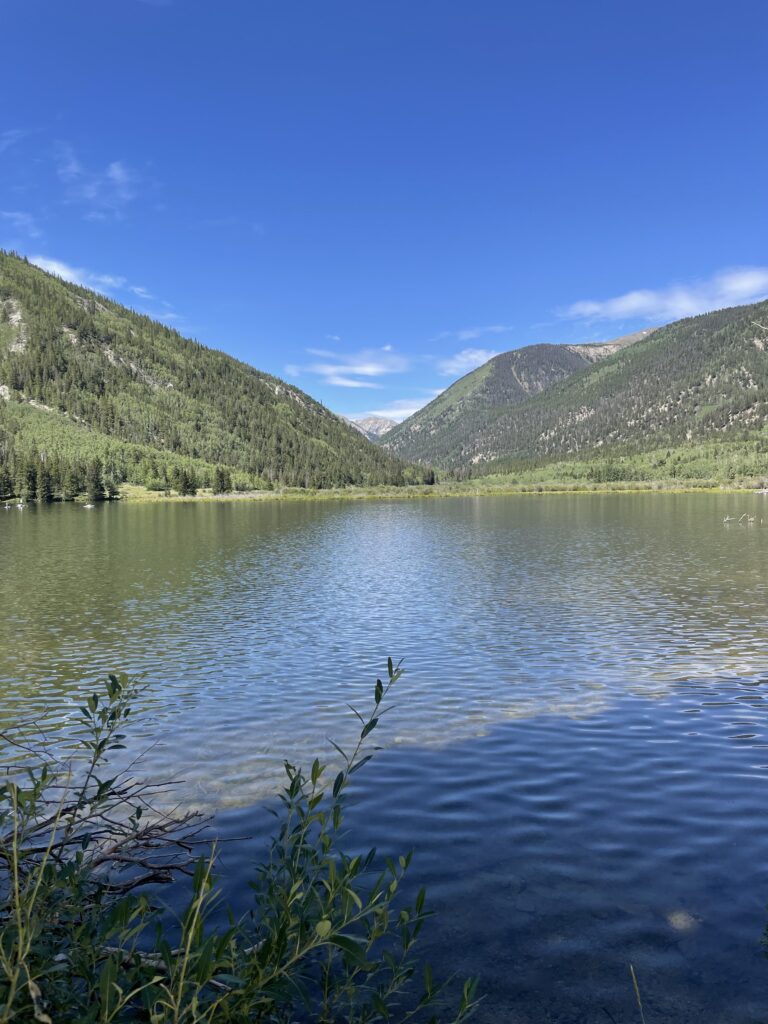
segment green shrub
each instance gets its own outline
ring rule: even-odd
[[[317,759],[307,772],[286,762],[286,784],[279,797],[278,827],[266,859],[253,878],[254,910],[219,930],[209,924],[213,910],[221,911],[215,845],[208,856],[196,860],[190,853],[204,823],[198,815],[170,816],[156,809],[157,797],[164,787],[120,773],[110,776],[110,756],[122,747],[138,689],[126,676],[109,676],[104,694],[93,694],[81,710],[75,753],[64,765],[57,760],[52,743],[33,748],[22,731],[3,736],[6,766],[0,801],[0,1021],[87,1024],[136,1021],[181,1024],[312,1021],[363,1024],[376,1021],[436,1020],[444,993],[427,966],[417,977],[414,946],[427,917],[423,890],[410,903],[400,897],[411,854],[379,864],[374,849],[365,856],[345,855],[339,844],[347,789],[352,776],[370,760],[364,744],[386,711],[386,700],[402,672],[389,661],[387,682],[377,681],[370,713],[360,715],[360,739],[351,754],[335,747],[342,761],[332,780],[326,781],[328,768]],[[189,889],[177,939],[162,927],[162,906],[147,885],[178,877],[189,873]],[[463,1021],[474,1007],[474,983],[467,981],[448,1020]]]

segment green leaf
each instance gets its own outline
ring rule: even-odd
[[[358,910],[362,910],[363,906],[362,901],[357,893],[351,888],[347,887],[345,891],[356,905]]]
[[[361,732],[361,739],[365,739],[368,734],[375,729],[379,721],[379,718],[372,718],[364,727]]]
[[[370,761],[373,755],[366,755],[350,767],[350,774],[355,772],[369,761]]]
[[[362,965],[366,962],[363,948],[354,940],[347,936],[337,934],[330,937],[330,942],[344,952],[355,962]]]

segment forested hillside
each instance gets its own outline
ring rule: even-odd
[[[451,416],[419,430],[418,414],[385,437],[384,443],[405,457],[478,474],[519,469],[527,464],[573,457],[581,460],[699,443],[767,439],[768,413],[768,302],[722,310],[678,321],[658,329],[523,401],[489,402],[482,409],[476,400],[466,416],[457,402]],[[494,360],[448,390],[447,395],[475,376],[491,375]],[[394,443],[407,432],[407,443]]]
[[[451,454],[453,463],[484,463],[534,458],[638,451],[703,442],[765,438],[768,414],[768,301],[754,305],[735,307],[675,322],[519,407],[504,412],[478,436],[466,438]]]
[[[404,465],[300,390],[219,352],[187,339],[171,329],[88,290],[53,277],[15,255],[0,251],[0,494],[46,492],[70,495],[86,489],[86,475],[101,475],[103,486],[114,489],[122,480],[163,488],[188,481],[219,488],[281,485],[311,487],[393,484],[424,477],[424,471]]]
[[[382,442],[385,447],[405,458],[440,465],[453,464],[452,453],[468,438],[481,435],[496,418],[512,406],[519,404],[650,334],[648,330],[605,342],[575,345],[536,344],[500,354],[454,383],[429,404],[388,432]]]

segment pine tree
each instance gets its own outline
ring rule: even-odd
[[[213,478],[213,489],[214,493],[221,494],[232,491],[232,479],[229,470],[221,466],[217,466],[214,471]]]
[[[30,458],[21,457],[17,471],[16,482],[16,491],[23,501],[27,502],[36,496],[37,488],[37,474],[34,461]]]
[[[119,483],[116,471],[113,469],[104,472],[104,485],[106,492],[106,496],[109,500],[113,500],[119,497]]]
[[[89,502],[92,502],[104,500],[105,496],[104,486],[102,476],[102,465],[100,459],[93,459],[88,464],[86,471],[86,491]]]
[[[11,474],[6,466],[0,464],[0,499],[6,499],[12,496],[14,490],[13,485],[13,480]]]
[[[82,486],[77,467],[73,464],[68,464],[64,470],[62,484],[62,497],[66,500],[73,500],[82,490]]]
[[[45,463],[41,462],[37,471],[37,482],[36,495],[38,502],[45,503],[53,502],[54,494],[51,473]]]

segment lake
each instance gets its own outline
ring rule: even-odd
[[[264,832],[264,804],[279,782],[283,757],[307,763],[357,731],[346,703],[365,703],[389,656],[406,661],[395,710],[375,734],[385,749],[357,778],[350,841],[397,853],[413,848],[412,885],[426,884],[434,911],[423,949],[442,973],[478,974],[485,998],[477,1019],[484,1022],[622,1022],[638,1020],[628,965],[636,967],[648,1021],[745,1023],[768,1020],[768,966],[759,944],[768,916],[768,499],[754,495],[607,494],[463,498],[396,502],[226,502],[0,510],[1,721],[45,721],[64,732],[76,699],[109,669],[141,674],[149,685],[129,754],[148,747],[143,766],[152,774],[181,777],[184,803],[217,811],[222,834],[258,836],[226,852],[227,887],[236,901]],[[723,524],[724,515],[754,514],[754,524]]]

